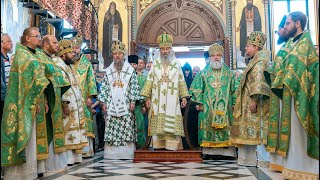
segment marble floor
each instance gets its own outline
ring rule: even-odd
[[[67,171],[55,174],[46,174],[40,180],[50,180],[54,179],[59,180],[110,180],[108,179],[117,180],[132,180],[155,179],[180,180],[194,180],[199,179],[203,180],[210,179],[224,179],[247,180],[268,180],[272,179],[281,180],[281,173],[271,172],[266,168],[259,168],[251,167],[249,168],[236,165],[236,160],[206,160],[201,163],[187,163],[165,162],[161,162],[155,163],[149,162],[133,163],[132,160],[105,160],[102,156],[102,152],[96,154],[94,158],[86,159],[83,163],[70,167]]]

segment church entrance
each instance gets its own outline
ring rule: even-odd
[[[225,30],[221,24],[217,15],[202,2],[191,0],[187,1],[165,1],[162,3],[157,5],[146,14],[139,25],[135,39],[136,44],[134,45],[137,54],[146,53],[146,50],[150,47],[158,47],[156,40],[159,35],[165,32],[173,36],[174,39],[173,46],[178,47],[182,46],[190,48],[190,50],[181,52],[175,50],[177,58],[196,57],[203,58],[203,54],[207,47],[211,45],[213,42],[217,42],[226,47],[225,55],[227,55],[225,59],[226,64],[229,65],[229,42],[225,37]]]

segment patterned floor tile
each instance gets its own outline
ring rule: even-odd
[[[79,180],[83,179],[90,180],[139,180],[151,179],[172,180],[205,180],[218,179],[253,180],[259,179],[263,180],[267,180],[271,179],[267,174],[269,174],[267,169],[262,170],[258,168],[249,168],[237,165],[236,161],[232,160],[207,160],[202,163],[189,163],[167,162],[147,162],[133,163],[132,160],[104,160],[100,154],[100,157],[73,167],[62,173],[55,174],[41,179],[46,180],[58,179],[59,180]],[[271,174],[275,176],[272,179],[276,179],[278,174]]]
[[[141,174],[152,173],[157,172],[157,171],[145,169],[137,168],[131,168],[129,169],[113,170],[109,170],[109,172],[120,174],[128,175],[132,174],[130,175],[137,174]]]
[[[107,177],[95,178],[90,179],[92,180],[146,180],[149,178],[135,177],[137,176],[126,175],[122,175],[120,176],[115,176]]]
[[[194,175],[208,173],[213,172],[208,170],[194,169],[180,169],[178,170],[169,170],[164,172],[179,174],[186,175]]]

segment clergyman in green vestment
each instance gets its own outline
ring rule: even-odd
[[[230,139],[230,130],[232,123],[232,107],[235,101],[234,94],[235,90],[233,73],[226,64],[222,63],[222,56],[224,53],[224,48],[216,43],[209,46],[210,64],[197,74],[192,83],[189,91],[191,95],[191,100],[196,103],[197,103],[196,108],[199,112],[198,119],[199,117],[198,126],[199,126],[198,139],[199,144],[202,149],[202,154],[230,156],[236,157],[236,151],[235,147],[231,146]]]
[[[238,146],[238,164],[246,166],[258,166],[269,167],[269,153],[265,151],[269,114],[269,104],[270,88],[265,79],[264,72],[269,66],[270,57],[270,53],[268,50],[264,50],[263,47],[267,39],[263,33],[259,31],[255,31],[250,34],[247,41],[246,52],[247,56],[250,57],[248,65],[243,73],[237,92],[237,98],[233,114],[234,116],[234,121],[231,130],[231,142],[237,146]]]
[[[37,129],[38,159],[40,158],[44,159],[38,163],[38,174],[41,167],[43,173],[45,171],[51,173],[58,172],[67,169],[65,154],[66,149],[65,138],[64,126],[62,118],[62,95],[70,88],[70,84],[68,79],[64,77],[62,70],[57,66],[56,66],[52,60],[52,55],[58,52],[59,49],[58,42],[55,36],[51,35],[45,35],[41,42],[42,49],[37,49],[36,53],[39,58],[39,62],[43,64],[46,78],[51,82],[47,87],[44,92],[44,100],[47,101],[49,109],[46,115],[42,109],[41,112],[42,114],[37,115],[37,125],[38,131]],[[43,130],[45,126],[47,133],[43,133],[42,128]],[[48,142],[44,145],[43,142]]]
[[[36,132],[38,131],[37,120],[37,116],[41,116],[40,112],[45,110],[43,95],[45,89],[50,82],[46,77],[43,64],[39,62],[38,56],[36,54],[36,49],[40,44],[41,37],[38,28],[32,27],[24,30],[21,40],[21,44],[17,43],[16,47],[15,60],[12,64],[4,109],[4,113],[2,117],[1,132],[1,166],[6,167],[4,171],[4,179],[13,179],[20,180],[37,178],[37,150],[41,144],[37,145]],[[46,134],[46,128],[42,127],[42,132]],[[43,145],[46,145],[47,138],[45,139]],[[43,146],[43,148],[46,152],[47,147]]]
[[[137,148],[142,147],[145,145],[146,139],[145,119],[146,109],[144,106],[145,106],[145,98],[142,96],[140,100],[137,101],[135,105],[134,114],[136,122],[137,132]],[[146,77],[143,73],[143,65],[142,67],[140,63],[140,67],[138,64],[139,60],[139,57],[136,55],[132,55],[128,56],[128,61],[132,66],[135,69],[140,90],[143,88],[146,78]],[[141,64],[141,59],[140,62]]]
[[[92,157],[94,153],[93,148],[94,147],[93,143],[93,139],[95,136],[93,130],[93,119],[91,107],[92,103],[92,97],[97,95],[97,92],[96,81],[94,76],[93,69],[92,65],[89,59],[83,54],[81,54],[81,46],[83,42],[82,37],[78,36],[77,36],[71,39],[71,41],[76,53],[75,61],[72,65],[72,69],[80,85],[84,107],[85,117],[85,124],[80,128],[86,128],[86,135],[88,138],[89,146],[84,147],[83,150],[83,157]]]
[[[319,58],[313,45],[309,31],[304,31],[307,23],[307,16],[301,12],[292,12],[287,16],[284,28],[288,32],[288,36],[291,37],[278,54],[279,54],[273,74],[275,75],[271,85],[272,93],[281,99],[282,104],[281,109],[271,109],[270,113],[281,118],[270,118],[267,150],[272,153],[276,153],[279,156],[283,157],[282,168],[282,176],[287,179],[295,179],[299,177],[302,179],[319,179],[319,87]]]

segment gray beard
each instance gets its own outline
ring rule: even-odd
[[[160,58],[161,62],[166,63],[164,64],[168,64],[173,60],[174,56],[173,51],[172,51],[167,55],[161,55],[160,53]]]
[[[212,62],[210,62],[210,66],[214,69],[221,69],[222,65],[221,61],[218,62],[216,61]]]
[[[124,62],[114,62],[114,66],[117,71],[122,70],[122,69]]]
[[[76,54],[78,55],[74,56],[74,59],[75,61],[80,59],[80,54]]]

